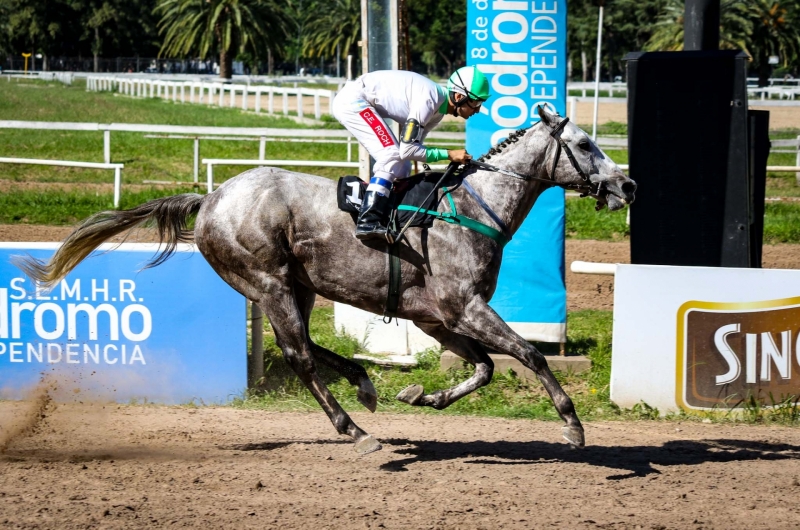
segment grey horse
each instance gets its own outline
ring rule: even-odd
[[[208,195],[186,194],[153,200],[130,210],[98,212],[75,229],[47,264],[27,257],[16,264],[43,287],[53,287],[104,241],[147,221],[155,222],[163,247],[148,265],[157,266],[170,256],[178,242],[192,240],[186,219],[195,213],[194,242],[207,261],[229,285],[259,306],[268,317],[286,361],[318,401],[339,433],[349,435],[355,442],[354,450],[363,454],[381,449],[380,443],[351,420],[319,377],[315,362],[326,364],[358,388],[358,400],[372,412],[377,406],[377,392],[363,367],[311,342],[307,329],[316,294],[378,314],[383,312],[389,282],[387,244],[380,242],[363,243],[354,238],[352,217],[337,208],[335,182],[325,178],[268,167],[245,171]],[[551,372],[542,353],[514,332],[488,305],[496,287],[502,256],[502,244],[462,226],[438,222],[428,229],[408,230],[400,244],[402,283],[397,316],[409,320],[446,347],[476,367],[473,376],[451,388],[427,393],[418,385],[409,386],[396,397],[411,405],[442,409],[491,381],[494,367],[486,348],[512,356],[536,373],[565,423],[561,433],[571,445],[584,446],[584,431],[572,402]],[[532,127],[511,133],[508,139],[493,147],[480,161],[502,171],[467,168],[464,177],[512,234],[518,229],[542,191],[553,185],[581,191],[597,200],[597,208],[618,209],[633,201],[636,185],[577,125],[539,108],[540,122]],[[459,212],[485,224],[497,226],[495,220],[461,186],[451,194]]]

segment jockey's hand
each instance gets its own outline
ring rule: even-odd
[[[467,151],[463,149],[457,150],[448,150],[448,158],[450,161],[457,162],[461,164],[466,164],[472,159],[471,155],[467,153]]]

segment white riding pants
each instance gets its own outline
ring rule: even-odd
[[[401,160],[399,149],[399,142],[385,121],[365,98],[362,84],[356,80],[347,82],[335,98],[333,104],[333,116],[364,146],[374,160],[373,175],[368,186],[367,191],[375,191],[385,196],[390,196],[393,180],[410,177],[411,162]]]

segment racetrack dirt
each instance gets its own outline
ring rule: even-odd
[[[355,420],[384,444],[384,450],[360,458],[347,438],[337,436],[321,409],[305,413],[280,413],[219,408],[128,406],[104,403],[68,386],[59,392],[72,398],[55,404],[40,387],[27,402],[0,402],[0,528],[299,528],[648,528],[795,528],[800,526],[800,446],[797,429],[670,422],[594,423],[586,425],[587,449],[571,449],[560,437],[560,424],[535,421],[449,416],[438,413],[427,415],[354,414]],[[566,274],[570,309],[612,309],[613,277]],[[629,259],[627,242],[567,241],[567,265],[574,260],[625,262]],[[0,225],[0,241],[58,241],[67,236],[71,228]],[[792,269],[800,264],[800,245],[765,247],[765,265]],[[141,232],[137,238],[147,240],[149,232]]]
[[[11,440],[0,459],[0,526],[7,528],[314,528],[649,528],[796,528],[800,523],[797,496],[800,492],[800,447],[796,429],[666,422],[586,424],[587,449],[571,449],[560,437],[558,423],[433,415],[354,414],[355,420],[384,443],[383,451],[358,457],[349,440],[336,435],[323,412],[277,413],[228,409],[71,404],[48,408],[34,430]],[[0,425],[24,414],[20,403],[0,403]]]

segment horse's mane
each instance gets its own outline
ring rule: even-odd
[[[477,161],[485,161],[490,159],[492,155],[501,153],[503,149],[512,143],[516,143],[531,127],[519,129],[509,134],[507,138],[494,146],[485,154],[480,157]]]

